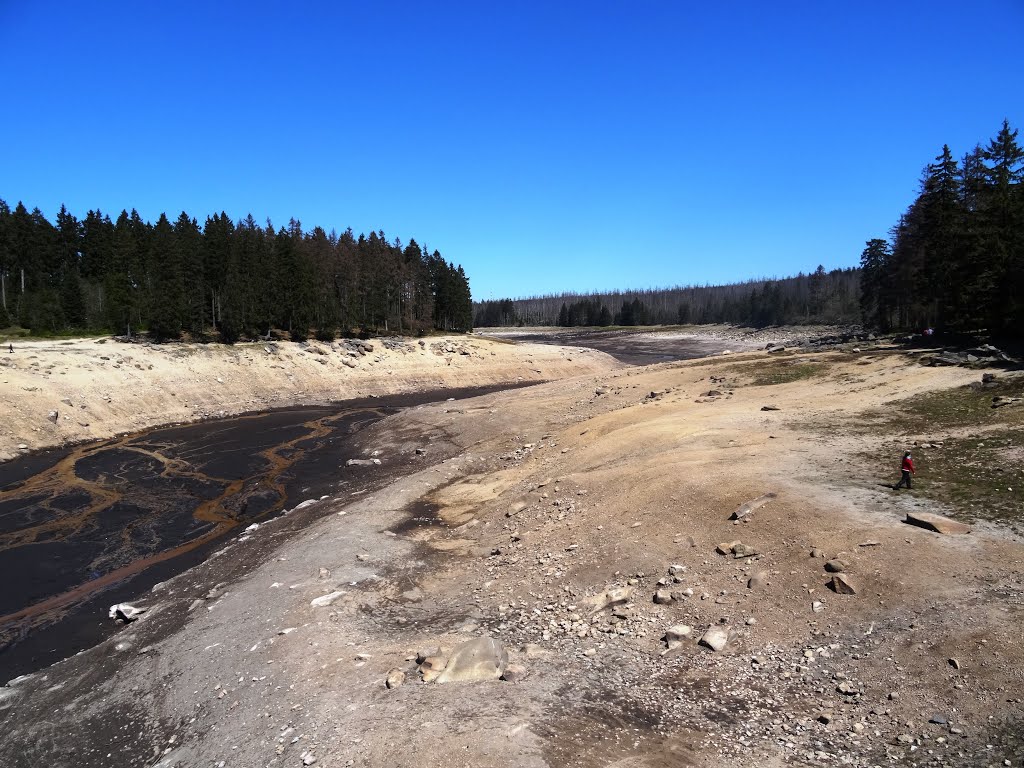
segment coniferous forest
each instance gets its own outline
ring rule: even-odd
[[[860,270],[855,268],[827,271],[820,265],[814,272],[777,280],[762,279],[727,285],[678,287],[637,291],[615,291],[585,294],[570,293],[519,299],[506,299],[480,302],[474,305],[474,326],[554,325],[567,327],[584,326],[628,326],[726,323],[759,327],[788,324],[845,324],[859,322]]]
[[[890,232],[890,239],[869,239],[861,256],[863,317],[867,323],[883,330],[931,328],[941,331],[971,331],[983,328],[998,336],[1024,333],[1024,151],[1017,142],[1018,133],[1005,120],[1001,130],[985,147],[978,145],[957,163],[947,145],[924,171],[919,194]]]
[[[858,268],[825,271],[820,265],[815,272],[777,280],[754,280],[736,284],[580,294],[574,293],[480,302],[473,305],[475,326],[549,325],[586,326],[728,323],[758,327],[799,323],[858,324],[884,331],[932,329],[953,332],[987,331],[997,337],[1024,333],[1024,153],[1017,141],[1018,132],[1005,123],[986,147],[978,145],[957,163],[948,146],[924,169],[919,195],[890,232],[890,239],[869,239]]]
[[[0,199],[0,327],[19,326],[44,334],[102,331],[130,335],[146,330],[154,339],[218,339],[225,342],[283,331],[296,341],[313,334],[325,340],[349,332],[416,334],[429,330],[466,331],[472,328],[472,306],[468,280],[463,270],[413,241],[388,241],[382,231],[356,237],[350,229],[339,235],[316,227],[307,233],[295,219],[278,229],[257,224],[251,215],[234,223],[224,212],[207,218],[203,226],[184,212],[172,222],[162,213],[155,224],[143,221],[136,211],[122,211],[115,221],[98,210],[89,211],[81,221],[62,206],[53,224],[37,208],[29,212],[21,202],[13,210]]]

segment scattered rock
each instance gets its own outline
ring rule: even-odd
[[[996,396],[992,398],[992,403],[991,407],[994,409],[1006,406],[1021,404],[1024,400],[1024,398],[1018,397]]]
[[[699,643],[710,648],[716,652],[722,651],[728,643],[729,639],[729,634],[727,629],[719,627],[711,627],[701,637]]]
[[[385,684],[388,689],[393,689],[398,687],[404,683],[406,679],[406,672],[398,668],[394,668],[389,671],[385,681]]]
[[[760,410],[763,411],[778,411],[781,409],[777,406],[769,405],[763,405]]]
[[[855,595],[859,592],[847,573],[836,573],[832,578],[829,584],[830,588],[838,594]]]
[[[441,655],[426,657],[419,663],[418,668],[423,681],[428,683],[434,681],[444,670],[448,663],[448,659]]]
[[[735,559],[740,559],[752,557],[758,555],[759,551],[750,545],[746,545],[738,542],[733,548],[733,554]]]
[[[848,566],[845,562],[839,559],[834,559],[826,562],[824,565],[825,570],[831,573],[841,573],[847,570]]]
[[[742,543],[738,540],[731,542],[718,544],[716,548],[716,552],[721,555],[728,555],[733,553],[733,548]]]
[[[339,590],[313,599],[309,604],[313,607],[326,607],[331,605],[340,597],[346,594],[346,592]]]
[[[924,512],[907,512],[906,523],[920,527],[942,534],[950,535],[965,534],[971,532],[971,527],[965,524],[940,515]]]
[[[680,647],[685,639],[689,638],[692,632],[692,628],[688,625],[680,624],[669,628],[666,632],[663,639],[667,647],[663,654]]]
[[[50,410],[47,419],[53,423],[57,423],[58,419],[58,411],[54,410]]]
[[[132,622],[138,619],[140,615],[148,610],[147,608],[141,608],[125,603],[111,605],[108,612],[108,617],[126,623]]]
[[[368,466],[381,465],[381,460],[377,458],[363,459],[353,459],[355,458],[346,460],[346,466]]]
[[[654,603],[662,605],[670,604],[675,601],[670,590],[666,589],[660,589],[655,592],[653,599]]]
[[[765,571],[758,571],[749,578],[747,584],[748,589],[760,589],[767,585],[769,574]]]
[[[501,676],[501,679],[508,682],[516,682],[520,681],[526,677],[528,673],[527,669],[524,665],[518,664],[508,664]]]
[[[632,586],[625,586],[621,587],[608,587],[603,591],[597,595],[591,597],[585,598],[583,602],[591,607],[593,613],[597,613],[607,607],[623,603],[629,600],[632,596],[634,591]]]
[[[769,492],[743,504],[734,511],[729,519],[732,520],[739,520],[744,518],[760,507],[777,497],[777,493]]]

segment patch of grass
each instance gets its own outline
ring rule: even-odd
[[[983,436],[948,438],[930,448],[920,448],[913,452],[916,472],[912,494],[938,500],[953,506],[964,520],[987,520],[1008,523],[1020,534],[1024,525],[1024,429],[1011,428],[987,433]],[[873,466],[892,465],[893,483],[899,478],[898,464],[901,453],[888,449],[884,456],[881,452],[862,454]]]
[[[998,408],[992,408],[993,397],[1024,397],[1024,377],[1013,377],[984,387],[968,385],[930,393],[888,403],[884,411],[867,414],[873,425],[910,433],[933,433],[937,430],[946,430],[965,427],[988,427],[1000,425],[1024,425],[1024,405],[1014,405]]]
[[[749,383],[754,386],[767,386],[790,383],[823,375],[830,367],[824,362],[810,362],[800,359],[771,359],[763,362],[751,363],[736,366],[731,370],[738,375],[751,377]]]
[[[990,386],[968,385],[889,402],[883,409],[865,413],[859,423],[848,428],[858,433],[889,438],[878,443],[878,448],[860,455],[872,467],[889,467],[893,484],[899,477],[898,464],[902,447],[917,439],[928,446],[914,449],[914,459],[917,470],[912,494],[950,504],[966,520],[989,520],[1010,524],[1019,534],[1024,531],[1024,405],[991,408],[993,396],[1018,397],[1024,395],[1024,377],[1016,376],[999,380]]]

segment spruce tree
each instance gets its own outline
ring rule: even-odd
[[[165,214],[161,214],[154,228],[150,250],[150,262],[153,268],[152,293],[149,311],[149,330],[157,340],[175,339],[179,337],[182,330],[183,304],[183,282],[181,253],[178,248],[173,229]]]

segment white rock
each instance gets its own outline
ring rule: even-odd
[[[331,605],[340,597],[346,594],[346,591],[339,590],[313,599],[309,604],[313,607],[326,607]]]
[[[108,617],[126,623],[134,621],[143,613],[148,609],[146,608],[139,608],[125,603],[120,604],[115,604],[110,607],[108,613]]]
[[[722,651],[727,645],[729,638],[728,630],[720,627],[711,627],[704,633],[699,642],[717,652]]]

